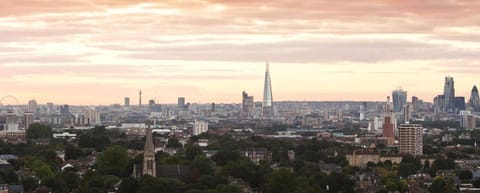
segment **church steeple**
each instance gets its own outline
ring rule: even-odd
[[[149,122],[146,129],[146,137],[144,153],[143,170],[143,175],[149,175],[153,177],[156,177],[156,169],[155,152],[154,143],[153,145],[152,129]]]

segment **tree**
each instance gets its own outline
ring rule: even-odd
[[[74,160],[79,158],[79,157],[83,156],[83,151],[79,148],[78,148],[73,145],[67,145],[65,148],[65,160]]]
[[[124,179],[120,185],[118,192],[119,193],[134,193],[136,190],[138,186],[138,181],[136,179],[132,178],[126,178],[128,179]]]
[[[50,139],[53,137],[53,133],[52,129],[48,126],[37,123],[32,123],[28,128],[26,132],[26,137],[28,140],[37,139]]]
[[[473,179],[473,173],[471,171],[467,170],[461,170],[463,171],[459,171],[457,174],[457,176],[458,176],[460,180],[464,181],[468,181]]]
[[[209,159],[202,155],[198,155],[200,156],[196,156],[192,163],[192,167],[197,171],[198,171],[200,175],[213,175],[214,173],[214,171],[212,165],[213,165],[211,161]]]
[[[128,173],[129,159],[127,151],[125,148],[118,146],[111,146],[106,149],[97,159],[98,169],[99,172],[104,175],[114,175],[120,177],[125,177],[129,175]]]
[[[270,179],[270,181],[268,185],[268,192],[273,193],[291,193],[295,191],[296,187],[295,178],[293,174],[289,171],[285,169],[281,169],[277,171],[274,171]]]
[[[169,137],[168,142],[166,146],[168,148],[181,148],[182,146],[182,145],[177,138],[173,137],[171,138],[170,139]]]
[[[212,156],[212,159],[217,165],[222,166],[226,165],[227,163],[231,161],[234,162],[238,162],[242,157],[238,151],[231,151],[225,150],[221,150],[216,153],[216,154]]]
[[[188,145],[185,149],[185,158],[186,160],[190,160],[190,161],[195,159],[195,157],[199,155],[203,155],[203,151],[201,149],[198,145]]]
[[[157,178],[155,178],[150,176],[147,176],[143,177],[136,191],[136,193],[152,193],[165,192],[174,193],[179,192],[177,188],[181,186],[181,184],[179,181],[171,179]]]

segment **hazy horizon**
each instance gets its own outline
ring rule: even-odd
[[[0,98],[9,95],[16,96],[22,105],[32,98],[40,103],[53,102],[57,104],[90,105],[123,104],[123,97],[130,97],[132,105],[138,103],[138,91],[142,89],[144,105],[151,99],[156,99],[158,103],[176,103],[177,97],[182,96],[192,103],[239,103],[244,89],[259,102],[263,95],[263,79],[266,61],[271,65],[273,95],[274,101],[347,101],[384,101],[391,91],[400,87],[408,91],[408,97],[417,96],[425,101],[432,101],[433,97],[443,92],[444,76],[451,76],[455,78],[456,95],[469,99],[472,86],[480,83],[480,26],[480,2],[467,1],[433,0],[418,1],[414,0],[372,0],[355,2],[319,0],[269,0],[265,1],[235,0],[195,0],[189,1],[167,0],[162,1],[148,0],[60,0],[53,2],[39,0],[0,1]]]

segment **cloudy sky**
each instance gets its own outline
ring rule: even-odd
[[[261,100],[265,62],[270,62],[274,95],[275,100],[383,100],[394,88],[402,87],[412,94],[431,102],[433,96],[442,92],[444,77],[448,75],[455,77],[457,94],[469,96],[469,92],[474,84],[480,84],[480,0],[375,0],[354,1],[346,0],[91,0],[0,0],[0,96],[14,95],[23,103],[32,98],[41,103],[49,102],[77,104],[105,104],[122,103],[123,97],[128,96],[136,101],[138,90],[142,89],[146,100],[152,97],[162,103],[174,103],[177,96],[185,96],[189,102],[239,102],[243,89]]]

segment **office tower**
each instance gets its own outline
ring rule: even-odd
[[[62,106],[60,106],[60,114],[63,115],[70,115],[69,106],[70,105],[66,104]]]
[[[29,112],[25,112],[23,118],[22,122],[23,126],[23,127],[25,130],[29,128],[29,127],[33,122],[34,120],[33,113]]]
[[[156,168],[155,153],[155,149],[153,141],[152,130],[149,123],[146,129],[146,138],[144,151],[143,170],[143,175],[148,175],[154,177],[156,177]]]
[[[139,107],[142,107],[142,92],[140,89],[139,94]]]
[[[242,113],[243,117],[247,117],[251,116],[255,108],[254,98],[253,96],[249,96],[247,92],[245,91],[243,91],[242,94]]]
[[[407,91],[405,91],[401,89],[397,89],[392,92],[393,104],[394,108],[394,112],[401,112],[403,108],[407,103]]]
[[[455,112],[465,111],[466,109],[465,97],[455,97]]]
[[[390,99],[391,98],[387,97],[387,103],[384,108],[384,113],[385,113],[382,127],[383,133],[383,137],[387,138],[387,144],[390,145],[390,146],[395,144],[395,128],[396,124],[393,116],[394,116],[391,108]]]
[[[414,96],[412,96],[412,107],[413,111],[418,111],[420,108],[420,101],[418,97]]]
[[[8,111],[6,114],[6,129],[11,131],[14,130],[18,130],[19,128],[17,120],[17,117],[15,113],[11,111]]]
[[[150,99],[148,103],[149,107],[150,108],[152,108],[150,109],[154,108],[154,107],[156,103],[155,104],[155,100],[151,99],[151,101]]]
[[[359,114],[360,112],[359,119],[362,120],[366,120],[366,112],[367,104],[368,103],[364,102],[360,105],[360,109],[359,112],[360,110]]]
[[[404,106],[403,111],[404,123],[408,124],[411,118],[411,108],[409,104],[408,104]]]
[[[439,95],[437,96],[433,99],[434,107],[433,106],[434,110],[434,113],[437,114],[443,112],[445,103],[445,96],[443,95]]]
[[[185,109],[185,104],[186,100],[185,97],[178,97],[178,103],[177,107],[180,109]]]
[[[217,104],[213,103],[211,105],[211,112],[214,112],[212,113],[216,112],[216,105]]]
[[[470,109],[474,112],[480,112],[480,101],[479,94],[478,90],[476,86],[474,86],[471,92],[470,100],[469,101],[469,105]]]
[[[445,77],[444,91],[443,96],[444,94],[444,101],[443,112],[453,113],[455,109],[455,94],[454,81],[453,77]]]
[[[38,105],[36,101],[37,100],[32,100],[34,99],[30,100],[29,99],[27,111],[32,113],[36,113],[37,111]]]
[[[195,136],[199,135],[203,133],[207,133],[208,131],[208,122],[204,121],[199,121],[195,120],[193,130],[193,136]]]
[[[129,107],[130,105],[130,98],[129,97],[125,97],[124,100],[124,107]]]
[[[415,156],[422,156],[423,154],[423,129],[422,125],[418,124],[402,124],[399,128],[399,153],[402,154],[409,154]]]
[[[84,120],[85,119],[83,124],[94,126],[97,125],[101,125],[101,118],[100,113],[96,111],[93,109],[87,109],[83,111],[84,116]]]
[[[468,129],[472,129],[476,128],[476,117],[469,111],[461,111],[460,114],[461,115],[460,124],[461,128]]]
[[[273,98],[271,80],[269,66],[268,62],[266,65],[265,79],[264,86],[264,91],[263,104],[262,109],[263,107],[263,113],[264,117],[270,117],[274,116]]]
[[[50,102],[46,104],[47,108],[47,114],[53,114],[57,111],[54,109],[54,104]]]

